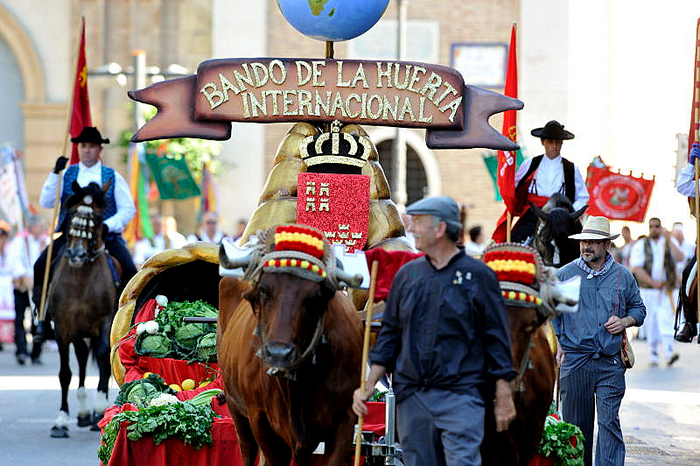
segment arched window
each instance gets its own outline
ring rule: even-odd
[[[406,177],[407,205],[417,201],[428,195],[428,183],[425,169],[421,160],[417,153],[409,143],[406,147]],[[395,198],[394,193],[393,170],[393,139],[388,139],[377,143],[377,149],[379,156],[379,161],[384,171],[392,191],[392,199]]]
[[[24,100],[24,88],[23,81],[18,62],[12,50],[6,41],[0,37],[0,106],[3,110],[0,114],[0,144],[8,143],[17,148],[24,148],[23,127],[23,114],[19,104]]]

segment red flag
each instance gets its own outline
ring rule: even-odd
[[[691,147],[694,142],[699,142],[698,132],[700,131],[700,18],[698,18],[696,29],[696,47],[694,52],[693,83],[693,95],[691,111],[690,126],[688,136],[688,150],[690,151]]]
[[[586,181],[590,196],[587,214],[591,215],[604,216],[612,220],[623,220],[643,222],[645,217],[652,191],[655,183],[654,179],[649,180],[612,172],[607,167],[603,168],[589,165]]]
[[[508,211],[517,215],[514,211],[515,193],[516,151],[498,151],[498,164],[497,181],[499,190]],[[504,94],[507,96],[517,98],[518,91],[517,78],[516,33],[516,26],[514,23],[512,27]],[[502,134],[514,142],[517,140],[516,129],[516,110],[510,110],[505,112],[504,116]]]
[[[85,126],[92,126],[90,109],[87,76],[87,69],[85,47],[85,25],[83,20],[74,84],[70,130],[71,137],[77,137]],[[77,144],[73,144],[70,160],[71,165],[75,164],[79,162],[79,158],[77,150]]]

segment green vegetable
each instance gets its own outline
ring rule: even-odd
[[[557,412],[550,409],[550,414],[546,418],[542,437],[537,450],[541,454],[548,457],[553,455],[555,466],[584,466],[584,447],[583,443],[584,439],[581,429],[574,425],[560,420]]]
[[[115,400],[116,405],[121,406],[126,402],[136,405],[146,405],[149,401],[163,393],[173,394],[177,393],[170,388],[158,374],[150,374],[148,377],[123,384],[120,388],[119,393]]]
[[[125,423],[127,431],[127,438],[132,441],[137,441],[146,436],[152,436],[155,445],[159,445],[164,440],[171,437],[177,438],[199,450],[204,446],[213,444],[210,430],[213,419],[216,415],[209,405],[198,406],[186,400],[186,402],[154,406],[143,407],[138,411],[126,411],[115,415],[105,428],[98,450],[98,457],[104,466],[108,464],[121,426]]]
[[[190,360],[205,362],[216,361],[217,351],[217,336],[215,332],[211,332],[202,336],[198,341],[195,350],[191,353]]]
[[[169,302],[167,306],[161,310],[155,320],[158,324],[159,329],[157,333],[151,334],[145,332],[138,336],[135,345],[135,353],[142,355],[162,358],[169,357],[175,357],[192,361],[205,362],[216,362],[216,326],[212,324],[194,323],[184,323],[184,317],[202,317],[217,318],[219,312],[206,302],[199,300],[194,302],[185,301],[179,302]]]
[[[209,389],[201,392],[191,399],[187,401],[197,406],[211,405],[211,399],[224,391],[220,389]]]
[[[161,333],[150,334],[145,332],[138,336],[135,345],[136,354],[161,358],[169,357],[172,352],[172,347],[171,340],[165,335]]]

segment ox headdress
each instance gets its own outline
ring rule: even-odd
[[[324,282],[332,289],[337,290],[345,286],[359,286],[362,281],[362,275],[352,275],[343,271],[335,257],[333,250],[321,231],[309,226],[294,224],[274,226],[263,232],[257,232],[255,243],[248,248],[236,250],[237,256],[231,257],[224,246],[220,249],[219,259],[222,266],[227,269],[245,268],[243,279],[254,283],[258,282],[262,273],[289,273],[317,283]]]
[[[556,275],[556,268],[544,266],[539,253],[534,249],[519,243],[503,243],[491,246],[484,251],[483,261],[496,272],[501,288],[504,299],[518,306],[528,306],[537,307],[539,312],[546,317],[552,316],[557,312],[577,312],[580,286],[580,277],[574,277],[564,282],[560,282]]]

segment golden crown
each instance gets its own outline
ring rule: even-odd
[[[370,140],[363,136],[359,136],[348,133],[341,133],[340,130],[341,123],[336,120],[331,125],[331,131],[308,137],[302,140],[300,149],[301,157],[309,167],[324,164],[338,164],[347,165],[360,168],[367,162],[372,150],[372,145]]]

